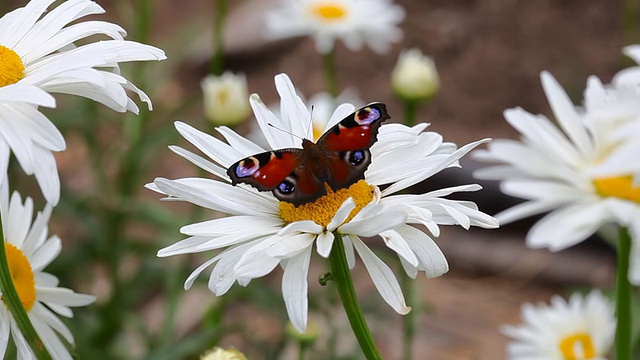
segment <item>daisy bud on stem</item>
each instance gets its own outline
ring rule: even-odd
[[[405,125],[413,125],[415,122],[416,109],[418,104],[428,101],[436,95],[440,87],[440,81],[434,61],[429,57],[424,55],[419,49],[415,48],[414,49],[406,50],[401,53],[395,67],[392,72],[391,81],[393,91],[396,96],[405,102],[406,109],[405,114]]]
[[[226,349],[217,347],[207,352],[200,357],[200,360],[247,360],[245,355],[239,351],[233,348]]]
[[[236,125],[246,120],[250,113],[250,106],[248,100],[249,96],[247,88],[246,78],[244,74],[234,74],[230,72],[226,72],[220,76],[208,76],[202,80],[201,85],[204,98],[204,112],[207,119],[213,124],[217,126],[225,125],[230,126]]]

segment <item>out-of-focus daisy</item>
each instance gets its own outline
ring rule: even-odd
[[[397,253],[407,274],[414,279],[421,270],[429,277],[439,276],[448,270],[446,259],[431,237],[439,235],[439,224],[459,224],[466,228],[472,225],[490,228],[498,227],[495,219],[479,211],[473,202],[449,200],[441,197],[455,192],[479,190],[479,185],[464,185],[419,195],[393,195],[448,167],[458,166],[458,159],[485,140],[466,145],[458,150],[454,144],[443,142],[440,134],[423,131],[428,124],[421,124],[412,128],[397,124],[381,125],[377,141],[371,149],[372,161],[362,180],[345,189],[329,193],[315,201],[295,207],[288,202],[280,202],[269,192],[259,192],[247,186],[232,186],[225,170],[238,160],[265,150],[225,127],[216,129],[229,143],[224,142],[180,122],[175,125],[181,134],[214,162],[178,147],[170,147],[174,151],[220,179],[187,178],[174,180],[157,178],[149,188],[167,195],[173,200],[185,200],[207,208],[225,213],[230,216],[183,227],[180,231],[190,237],[158,251],[159,257],[219,249],[224,250],[195,270],[186,281],[185,288],[189,288],[200,273],[215,263],[209,282],[209,288],[216,295],[223,295],[235,281],[244,286],[252,279],[267,275],[278,265],[283,266],[282,292],[291,322],[300,331],[305,330],[307,319],[307,276],[314,242],[318,255],[329,257],[336,234],[340,234],[345,246],[350,267],[355,265],[355,251],[359,255],[383,299],[399,313],[404,314],[410,310],[406,305],[398,282],[392,271],[371,249],[362,238],[380,235],[385,245]],[[282,103],[281,117],[276,117],[254,93],[250,99],[255,115],[271,149],[301,147],[301,138],[308,133],[310,116],[309,109],[296,94],[292,82],[282,73],[274,78]],[[326,127],[330,128],[355,110],[353,105],[343,104],[336,109]],[[424,225],[426,232],[412,225]],[[381,191],[379,186],[389,185]]]
[[[522,135],[522,140],[494,140],[486,150],[479,150],[473,154],[478,159],[502,164],[477,171],[475,175],[480,178],[496,180],[502,180],[501,190],[507,194],[530,200],[497,214],[496,218],[503,224],[540,213],[550,212],[532,227],[526,237],[527,245],[534,248],[546,247],[553,251],[561,250],[580,242],[598,230],[605,223],[616,223],[629,228],[633,240],[629,281],[640,285],[640,188],[633,184],[631,174],[606,177],[594,170],[608,158],[615,147],[615,141],[606,136],[612,131],[604,131],[602,118],[606,113],[596,113],[589,105],[585,109],[575,108],[565,92],[550,74],[543,72],[541,76],[544,89],[559,127],[542,115],[533,115],[520,108],[505,110],[505,118]],[[611,106],[609,116],[617,117],[619,108]]]
[[[537,359],[554,360],[581,359],[606,360],[606,356],[611,348],[614,338],[616,322],[613,307],[610,303],[598,290],[594,290],[585,297],[574,293],[567,302],[559,296],[554,296],[551,300],[551,305],[542,304],[537,306],[527,303],[522,306],[522,317],[524,324],[517,326],[503,326],[502,331],[505,335],[515,340],[507,345],[508,359],[513,360]]]
[[[28,196],[23,203],[20,195],[15,191],[9,201],[8,188],[6,181],[0,186],[0,208],[2,212],[2,222],[5,238],[4,244],[9,267],[15,288],[32,324],[48,351],[54,359],[72,359],[67,347],[59,337],[60,334],[68,344],[73,345],[74,339],[68,328],[56,316],[73,317],[70,307],[85,306],[96,300],[94,296],[76,293],[69,289],[60,287],[56,277],[42,270],[55,259],[61,250],[61,240],[55,235],[48,238],[48,222],[51,214],[52,206],[47,204],[43,212],[38,212],[32,224],[33,202]],[[0,358],[3,358],[11,335],[17,347],[19,359],[32,359],[33,355],[15,321],[4,303],[0,307]]]
[[[423,101],[431,99],[438,91],[440,87],[440,82],[437,70],[433,59],[425,55],[418,48],[414,48],[409,50],[404,50],[400,55],[391,75],[391,82],[394,93],[400,98],[406,101]]]
[[[614,76],[611,84],[604,85],[595,77],[590,77],[585,95],[585,106],[588,117],[586,121],[590,122],[594,128],[595,136],[606,139],[610,145],[611,154],[598,165],[592,172],[596,175],[606,175],[610,176],[635,174],[636,178],[634,184],[640,184],[640,164],[637,160],[637,155],[640,151],[640,65],[622,70]],[[640,62],[640,45],[624,47],[623,52],[637,62]]]
[[[124,40],[125,31],[117,25],[100,21],[77,22],[81,17],[105,12],[97,3],[87,0],[71,0],[63,2],[53,10],[45,13],[54,0],[32,0],[25,7],[16,9],[0,18],[0,172],[6,172],[9,155],[13,152],[25,173],[35,175],[48,202],[56,204],[59,197],[59,183],[55,161],[51,152],[64,150],[66,145],[62,135],[48,119],[37,110],[37,106],[55,107],[55,101],[46,93],[63,93],[87,97],[120,112],[129,111],[138,113],[138,107],[127,95],[126,90],[133,91],[152,108],[148,97],[120,74],[118,63],[132,61],[161,60],[166,57],[162,50],[146,45]],[[73,43],[93,35],[104,35],[111,39],[91,43],[76,47]]]
[[[203,93],[204,108],[205,116],[215,125],[227,125],[231,126],[246,120],[250,113],[250,107],[248,99],[248,94],[246,78],[244,74],[234,74],[230,72],[226,72],[220,76],[209,75],[201,81],[201,85]]]
[[[389,0],[283,0],[283,4],[279,8],[268,13],[267,22],[268,34],[273,38],[282,38],[309,35],[315,38],[317,51],[323,54],[331,52],[334,48],[336,39],[342,40],[348,48],[354,51],[360,50],[365,44],[378,53],[388,52],[390,43],[399,41],[402,37],[402,32],[397,26],[404,18],[404,10],[399,6],[394,4]]]

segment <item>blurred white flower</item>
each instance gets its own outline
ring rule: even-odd
[[[53,206],[47,205],[43,212],[38,212],[32,225],[33,201],[28,196],[23,204],[20,195],[15,191],[9,201],[8,186],[6,180],[0,187],[0,211],[2,211],[2,222],[5,238],[4,244],[10,271],[16,290],[31,322],[48,351],[54,359],[73,359],[67,348],[57,335],[61,335],[68,343],[73,345],[74,341],[72,334],[56,315],[72,318],[73,314],[70,307],[85,306],[96,300],[94,296],[76,293],[69,289],[58,286],[59,280],[54,276],[42,270],[59,255],[61,248],[61,240],[55,235],[47,238],[49,217]],[[33,355],[14,319],[3,301],[0,307],[0,358],[4,358],[10,336],[16,344],[19,359],[33,359]]]
[[[47,201],[55,205],[59,198],[59,181],[53,151],[62,151],[66,147],[64,138],[51,122],[37,110],[38,106],[55,107],[55,101],[49,93],[62,93],[82,96],[101,103],[119,112],[130,111],[137,113],[139,108],[128,96],[125,90],[133,91],[152,108],[149,98],[119,73],[118,63],[132,61],[161,60],[166,58],[162,50],[146,45],[124,40],[125,31],[117,25],[101,21],[76,21],[84,16],[103,13],[103,9],[91,0],[71,0],[63,2],[54,9],[45,14],[47,8],[55,0],[31,0],[25,7],[17,9],[0,17],[0,173],[6,173],[10,153],[13,152],[25,173],[35,175]],[[76,47],[74,41],[82,40],[93,35],[105,35],[111,39],[87,44]]]
[[[440,82],[437,70],[434,62],[431,57],[425,56],[418,48],[408,50],[404,50],[400,55],[391,76],[392,87],[395,94],[400,98],[406,101],[422,101],[430,99],[439,91],[440,86]]]
[[[209,75],[201,81],[201,87],[203,92],[204,104],[205,117],[215,125],[235,125],[247,119],[250,113],[246,78],[244,74],[234,74],[230,72],[226,72],[220,76]]]
[[[553,296],[550,306],[542,304],[537,306],[527,303],[522,306],[522,317],[524,324],[517,326],[506,325],[502,327],[502,333],[513,339],[507,346],[507,355],[509,360],[523,360],[536,359],[555,360],[578,359],[606,360],[606,356],[611,348],[614,338],[616,323],[613,306],[598,290],[594,290],[585,297],[574,293],[567,302],[559,296]]]
[[[606,223],[614,223],[628,227],[633,239],[629,280],[635,284],[640,284],[640,188],[632,183],[632,175],[606,176],[599,168],[608,158],[619,143],[611,135],[611,119],[616,119],[625,109],[625,104],[617,102],[605,107],[598,106],[596,98],[598,82],[591,78],[585,108],[576,108],[562,88],[549,73],[543,72],[541,76],[543,86],[558,126],[544,116],[531,114],[520,108],[505,110],[505,119],[522,135],[522,140],[494,140],[486,150],[476,151],[473,155],[478,159],[502,164],[475,171],[478,178],[502,181],[501,189],[505,194],[530,200],[497,214],[496,218],[503,224],[530,216],[551,211],[530,229],[526,237],[527,245],[534,248],[548,248],[553,251],[561,250],[583,241]],[[638,157],[637,153],[624,155],[628,160],[633,156]]]
[[[595,76],[590,78],[585,95],[586,121],[590,122],[595,128],[595,136],[606,138],[610,145],[611,154],[593,169],[592,173],[596,175],[607,176],[635,175],[634,185],[640,185],[640,163],[637,156],[640,152],[640,65],[622,70],[614,76],[612,84],[604,85]],[[640,63],[640,45],[626,46],[623,52]]]
[[[274,39],[308,35],[315,38],[317,52],[324,54],[331,52],[334,48],[336,39],[342,40],[351,51],[359,51],[365,44],[378,53],[387,53],[390,43],[399,41],[402,37],[402,31],[396,26],[404,19],[405,13],[403,8],[393,4],[391,0],[283,0],[283,5],[267,14],[267,25],[268,35]]]
[[[448,270],[446,259],[432,238],[439,235],[439,224],[458,224],[466,228],[477,226],[488,228],[498,227],[495,219],[479,211],[474,203],[441,198],[452,193],[479,190],[479,185],[463,185],[418,195],[396,194],[446,168],[457,166],[460,158],[486,140],[477,141],[457,149],[454,144],[443,142],[440,134],[422,131],[429,125],[421,124],[412,128],[397,124],[381,125],[377,141],[370,149],[372,161],[363,179],[347,188],[331,192],[315,201],[295,207],[290,203],[278,201],[271,192],[260,192],[243,184],[232,186],[226,172],[227,168],[241,159],[266,150],[225,127],[216,128],[229,144],[178,121],[176,127],[182,136],[208,156],[214,163],[177,146],[170,147],[174,151],[220,179],[188,178],[173,180],[158,178],[148,188],[167,195],[173,200],[184,200],[231,216],[182,227],[181,232],[190,237],[158,251],[160,257],[220,249],[224,250],[195,270],[186,281],[185,288],[190,288],[196,277],[215,262],[209,281],[209,289],[216,295],[225,294],[235,281],[244,286],[252,279],[266,275],[279,265],[283,266],[282,292],[291,322],[301,333],[307,325],[307,280],[310,260],[314,243],[319,256],[329,257],[336,234],[341,235],[350,267],[355,266],[355,250],[362,260],[381,296],[398,313],[405,314],[409,311],[395,275],[361,238],[380,235],[387,247],[397,253],[406,273],[414,279],[421,270],[429,277],[439,276]],[[296,94],[292,83],[286,75],[282,74],[275,77],[276,87],[282,102],[281,115],[277,118],[254,93],[250,99],[257,120],[271,149],[299,148],[310,127],[310,110]],[[325,129],[330,128],[355,111],[354,105],[343,104],[334,111]],[[415,224],[425,225],[429,233],[416,228]]]

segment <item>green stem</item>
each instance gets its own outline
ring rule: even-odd
[[[631,337],[632,333],[632,306],[631,302],[632,298],[631,285],[628,279],[629,263],[631,240],[630,236],[626,228],[621,228],[619,233],[618,250],[616,277],[616,315],[617,319],[616,336],[616,360],[630,360],[632,347]]]
[[[214,44],[213,42],[214,51],[210,66],[210,71],[212,75],[220,76],[224,69],[224,24],[228,10],[227,0],[215,0],[214,29],[213,38]]]
[[[341,236],[337,234],[329,257],[329,261],[332,274],[332,278],[335,282],[346,313],[352,328],[360,346],[365,356],[368,360],[377,359],[383,359],[378,351],[370,331],[366,322],[356,294],[347,261],[343,242]]]
[[[30,321],[14,286],[13,280],[9,269],[5,246],[6,242],[3,240],[4,244],[0,248],[0,288],[2,292],[2,299],[17,324],[20,331],[33,352],[36,358],[40,360],[45,359],[52,359],[52,358]],[[2,223],[0,213],[0,238],[4,239]]]
[[[623,12],[622,16],[623,32],[624,44],[628,45],[637,43],[640,37],[639,32],[640,27],[638,22],[638,18],[640,15],[640,7],[638,4],[637,0],[623,0]]]
[[[338,89],[337,75],[335,57],[335,50],[332,49],[331,51],[322,55],[322,61],[326,84],[326,90],[333,98],[337,98],[338,94],[339,94]]]
[[[416,123],[417,110],[419,102],[417,101],[405,101],[405,109],[404,124],[408,126],[412,126]]]
[[[412,360],[412,355],[413,343],[415,336],[415,331],[420,309],[420,302],[418,298],[419,290],[419,282],[415,281],[407,276],[402,276],[403,288],[407,289],[406,292],[407,305],[413,309],[403,317],[404,332],[403,345],[403,360]]]

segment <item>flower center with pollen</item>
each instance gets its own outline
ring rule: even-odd
[[[36,293],[34,275],[30,264],[27,258],[22,251],[17,248],[13,245],[5,242],[5,247],[9,270],[14,286],[23,306],[27,312],[32,308],[36,300]]]
[[[0,87],[2,87],[16,83],[24,77],[24,73],[25,67],[21,60],[19,55],[14,51],[4,46],[0,45]]]
[[[596,358],[596,355],[593,343],[591,337],[585,333],[576,333],[562,339],[559,344],[560,350],[564,360],[580,360]]]
[[[297,207],[290,203],[281,201],[279,205],[280,209],[280,215],[285,222],[289,223],[304,220],[311,220],[324,227],[328,225],[339,208],[349,197],[353,198],[356,206],[345,222],[349,222],[362,208],[372,201],[373,197],[373,192],[371,187],[364,180],[360,180],[348,188],[340,189],[335,192],[325,183],[327,194],[319,198],[313,202],[303,204]]]
[[[594,185],[598,194],[603,197],[615,197],[635,202],[640,204],[640,186],[633,186],[633,178],[630,174],[626,176],[612,177],[596,179],[593,180]]]
[[[342,4],[334,2],[326,1],[321,1],[311,5],[309,9],[312,15],[317,18],[324,22],[331,22],[345,18],[347,15],[347,10]]]

